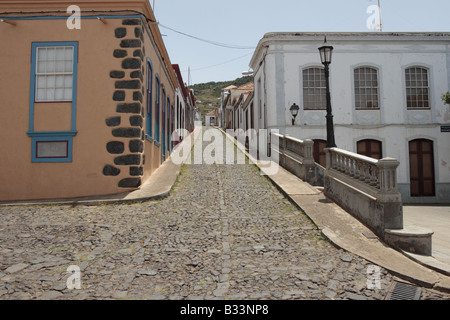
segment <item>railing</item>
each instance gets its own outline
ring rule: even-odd
[[[277,151],[279,158],[279,164],[283,167],[303,180],[312,184],[316,184],[316,175],[313,154],[313,146],[314,142],[311,140],[302,140],[291,137],[287,135],[283,135],[276,133],[272,133],[272,154]]]
[[[336,171],[354,180],[358,181],[375,192],[385,194],[394,193],[398,193],[396,177],[396,170],[399,164],[398,160],[391,158],[384,158],[379,160],[368,157],[337,148],[331,148],[326,150],[327,154],[327,170]]]
[[[278,144],[277,146],[281,154],[286,152],[287,150],[289,154],[299,157],[297,158],[309,162],[313,161],[313,141],[308,139],[309,140],[302,140],[291,137],[287,135],[283,135],[276,133],[272,133],[272,136],[278,137]],[[276,141],[276,138],[271,140]]]

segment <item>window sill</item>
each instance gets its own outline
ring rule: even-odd
[[[76,136],[77,132],[78,131],[45,131],[41,132],[27,132],[27,135],[30,137],[53,137],[57,136],[59,137],[66,136],[71,137]]]
[[[145,138],[150,142],[154,142],[154,139],[150,136],[146,134],[145,133]]]

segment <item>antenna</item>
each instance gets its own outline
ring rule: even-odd
[[[380,31],[381,33],[382,31],[382,27],[381,12],[381,0],[378,0],[379,14]]]

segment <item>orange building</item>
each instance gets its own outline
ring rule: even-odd
[[[117,193],[137,189],[168,157],[171,151],[170,130],[173,126],[175,94],[177,80],[148,0],[82,0],[76,1],[48,0],[18,1],[0,0],[0,107],[2,114],[0,121],[0,201],[78,197]]]

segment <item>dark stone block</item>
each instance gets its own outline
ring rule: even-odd
[[[119,183],[119,187],[126,188],[136,188],[140,186],[141,184],[141,179],[139,178],[124,178],[126,179],[122,179]]]
[[[115,91],[113,95],[113,100],[116,101],[124,101],[126,96],[125,91]]]
[[[138,49],[134,51],[133,54],[134,57],[140,57],[142,61],[143,59],[144,61],[144,56],[142,50],[140,49]]]
[[[133,92],[133,99],[134,101],[138,101],[143,102],[143,97],[140,91],[137,91]]]
[[[116,81],[115,86],[116,89],[141,89],[141,82],[138,80],[125,80],[123,81]]]
[[[142,176],[143,174],[143,167],[130,167],[130,176]]]
[[[103,169],[103,174],[106,176],[116,176],[120,174],[120,169],[114,167],[110,165],[106,165]]]
[[[143,76],[141,71],[139,70],[135,71],[134,71],[130,73],[130,77],[134,79],[137,78],[141,80],[142,82],[143,80]]]
[[[110,77],[113,78],[118,78],[120,79],[125,77],[125,72],[123,71],[111,71],[110,73]]]
[[[117,58],[122,58],[127,56],[128,54],[126,50],[116,49],[115,51],[114,49],[113,56]]]
[[[116,165],[140,165],[140,155],[126,155],[124,156],[115,157],[114,162]]]
[[[141,178],[125,178],[120,181],[118,185],[121,188],[138,188],[141,184]]]
[[[141,24],[141,20],[137,19],[125,19],[122,21],[122,25],[139,25]]]
[[[142,38],[142,29],[140,27],[136,27],[134,31],[136,39],[137,38],[143,39]]]
[[[143,142],[140,140],[131,140],[129,144],[129,148],[131,152],[143,152]]]
[[[122,48],[140,48],[141,46],[141,40],[137,39],[126,39],[121,41],[120,46]]]
[[[112,130],[112,135],[115,137],[136,138],[139,138],[141,135],[141,130],[138,128],[120,128]]]
[[[146,154],[142,155],[142,165],[145,165],[145,161],[146,159],[145,155]]]
[[[139,103],[122,103],[117,105],[116,112],[121,113],[132,113],[137,114],[141,112],[141,104]]]
[[[118,38],[122,38],[126,36],[127,32],[126,28],[123,27],[115,29],[115,37]]]
[[[122,154],[124,151],[124,143],[122,142],[115,141],[107,143],[106,148],[107,146],[107,151],[112,154]]]
[[[110,117],[105,120],[107,126],[112,127],[114,127],[120,125],[121,121],[121,117]]]
[[[130,125],[133,126],[137,126],[142,128],[143,124],[143,120],[142,116],[131,116],[129,120],[130,121]]]
[[[141,60],[134,58],[127,58],[122,61],[122,68],[125,69],[140,69],[141,65]]]

